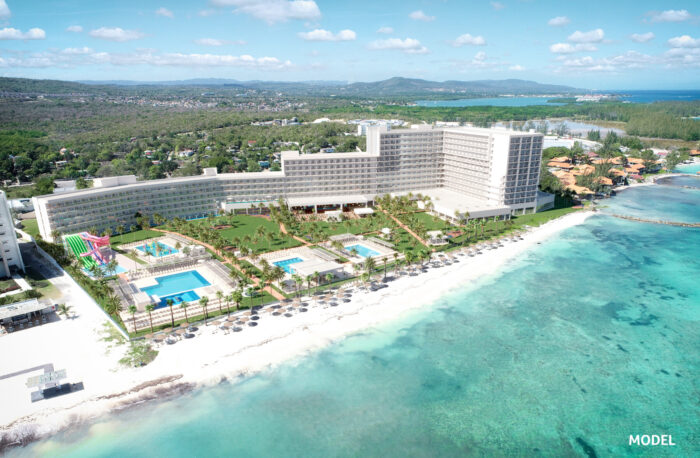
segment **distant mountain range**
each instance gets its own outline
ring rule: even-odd
[[[251,89],[286,93],[291,95],[324,96],[381,97],[451,97],[485,95],[514,94],[569,94],[586,92],[585,90],[561,85],[544,84],[532,81],[515,79],[462,81],[453,80],[441,82],[397,77],[381,81],[348,83],[341,81],[310,81],[294,82],[272,81],[241,81],[233,79],[212,78],[149,82],[124,80],[102,81],[77,81],[37,80],[18,78],[0,78],[0,92],[92,93],[130,92],[142,88],[151,91],[156,88],[208,88],[214,91],[224,89]]]

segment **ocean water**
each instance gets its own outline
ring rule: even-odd
[[[700,100],[700,90],[630,90],[628,91],[601,91],[604,93],[608,93],[619,94],[621,100],[636,103],[650,103],[660,101],[687,101]]]
[[[97,423],[74,428],[51,439],[11,452],[9,456],[129,457],[242,456],[593,456],[699,456],[700,416],[698,400],[700,293],[700,230],[626,221],[606,215],[607,209],[526,252],[504,270],[443,297],[434,304],[386,325],[366,330],[318,352],[258,375],[105,417]],[[629,189],[610,201],[617,211],[649,217],[682,215],[689,220],[700,221],[700,191],[658,186]],[[628,446],[629,434],[671,434],[676,446],[650,449]],[[676,201],[696,203],[675,211]]]
[[[690,174],[697,174],[700,170],[700,163],[695,163],[691,164],[678,165],[676,171],[678,172]]]
[[[457,107],[480,106],[505,106],[516,107],[536,105],[551,105],[549,106],[564,105],[561,103],[549,103],[548,100],[555,97],[493,97],[491,98],[472,98],[452,100],[420,100],[415,102],[418,106],[427,107]]]

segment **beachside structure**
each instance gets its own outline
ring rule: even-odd
[[[95,179],[91,188],[55,195],[38,196],[33,198],[40,233],[45,240],[52,240],[52,230],[73,234],[94,226],[101,230],[136,223],[136,214],[151,215],[158,213],[166,218],[195,218],[214,214],[220,211],[246,212],[254,206],[269,205],[282,197],[291,208],[316,211],[369,207],[377,195],[419,193],[430,196],[434,203],[433,212],[449,219],[458,219],[468,212],[471,217],[502,217],[536,210],[543,134],[509,130],[502,128],[487,129],[468,127],[441,128],[425,125],[414,128],[389,130],[384,126],[369,126],[367,133],[367,152],[304,154],[297,151],[286,151],[281,154],[281,171],[218,174],[216,168],[206,168],[200,176],[139,181],[133,175]]]
[[[14,227],[12,215],[4,192],[0,191],[0,278],[11,276],[13,268],[23,271],[25,270],[16,234]]]

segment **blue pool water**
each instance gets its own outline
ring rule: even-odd
[[[298,257],[294,257],[294,258],[287,259],[282,261],[277,261],[273,263],[275,266],[279,266],[280,267],[286,272],[290,274],[294,274],[295,272],[291,265],[294,264],[298,263],[303,262],[303,259]]]
[[[156,278],[157,285],[141,288],[142,291],[152,296],[157,296],[163,299],[181,297],[180,302],[199,299],[199,296],[194,293],[193,290],[202,287],[211,285],[197,270],[193,270]],[[160,305],[166,304],[162,300]],[[192,297],[192,299],[187,299],[187,297]]]
[[[691,174],[697,174],[697,172],[700,172],[700,163],[695,163],[693,164],[680,165],[673,171],[677,172]]]
[[[167,256],[168,255],[178,253],[178,250],[168,245],[161,242],[153,242],[138,246],[137,245],[137,250],[144,252],[146,252],[152,256],[157,257]],[[156,250],[156,246],[160,248],[160,252]]]
[[[115,275],[126,272],[128,270],[120,265],[117,265],[114,271],[107,271],[106,265],[102,265],[101,270],[103,271],[104,275],[110,276],[111,275]],[[87,275],[92,276],[91,272],[87,269],[83,267],[83,270]]]
[[[359,256],[366,258],[380,255],[380,253],[375,251],[360,244],[345,246],[345,250],[350,251],[354,249],[356,250]]]
[[[165,456],[173,458],[193,456],[344,456],[572,456],[697,456],[698,417],[697,376],[700,371],[700,354],[697,347],[700,316],[700,229],[623,221],[600,211],[581,225],[566,230],[533,247],[498,272],[467,284],[454,283],[454,291],[399,319],[367,329],[316,352],[256,375],[177,396],[117,413],[88,424],[74,426],[51,439],[8,452],[8,456],[126,457]],[[700,221],[700,191],[663,186],[631,188],[610,200],[618,212],[648,217],[683,215],[685,220]],[[641,448],[628,446],[629,434],[672,434],[676,447]]]
[[[161,297],[159,302],[156,307],[157,308],[167,306],[167,300],[170,299],[172,300],[174,305],[177,305],[183,302],[190,302],[197,301],[201,298],[198,294],[193,291],[186,291],[184,292],[175,294],[163,297]]]

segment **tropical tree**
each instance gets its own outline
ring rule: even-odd
[[[216,292],[216,296],[218,300],[219,310],[220,310],[220,314],[223,314],[222,305],[224,294],[221,290],[219,290]]]
[[[152,313],[155,309],[155,304],[151,303],[149,304],[147,304],[145,308],[148,313],[149,320],[150,324],[151,333],[153,333],[154,332],[153,327],[152,317]]]
[[[209,299],[207,296],[202,296],[199,300],[199,304],[200,304],[204,311],[205,317],[205,324],[206,326],[206,321],[208,318],[208,313],[207,306]]]
[[[384,275],[383,280],[386,281],[387,267],[387,259],[385,256],[382,261],[383,261]]]
[[[241,291],[242,290],[237,290],[232,293],[231,294],[231,300],[235,303],[236,307],[236,310],[240,310],[240,305],[243,299],[243,295]]]
[[[308,294],[310,297],[311,293],[310,291],[311,289],[311,283],[313,280],[313,276],[311,275],[307,275],[305,279],[307,283],[308,289]]]
[[[331,273],[327,273],[325,276],[325,278],[326,282],[329,286],[332,281],[334,277],[335,276]]]
[[[135,319],[135,315],[137,311],[137,307],[134,305],[130,305],[128,308],[128,310],[132,317],[134,333],[136,333],[137,332],[137,328]]]
[[[187,313],[187,308],[188,308],[190,304],[188,302],[184,301],[180,303],[180,307],[183,309],[185,316],[185,322],[189,323],[189,321]]]
[[[171,326],[174,327],[174,319],[173,308],[174,302],[172,299],[168,298],[167,300],[166,298],[166,305],[169,307],[171,316]]]
[[[58,308],[57,312],[67,318],[71,311],[72,307],[64,303],[60,303],[62,304],[58,304]]]

